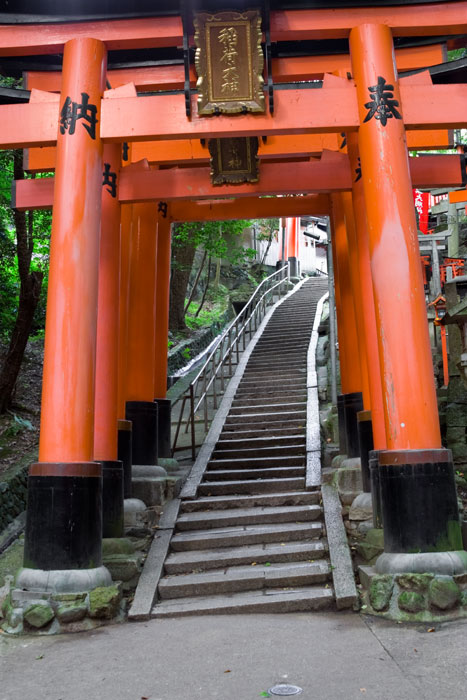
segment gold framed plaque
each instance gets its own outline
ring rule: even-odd
[[[196,52],[195,61],[198,78],[197,83],[198,93],[198,114],[207,115],[217,113],[265,112],[265,103],[263,89],[264,80],[262,75],[264,60],[261,44],[261,15],[257,9],[246,12],[197,13],[194,18]]]
[[[259,178],[258,159],[257,155],[258,147],[258,137],[234,137],[230,138],[211,139],[207,142],[211,157],[210,161],[211,167],[211,181],[213,185],[230,184],[238,184],[246,182],[257,182]]]

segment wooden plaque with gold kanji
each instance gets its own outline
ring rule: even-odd
[[[195,31],[197,83],[198,93],[198,114],[203,115],[219,113],[265,112],[265,105],[262,75],[264,60],[261,44],[261,17],[258,10],[242,12],[224,12],[216,14],[202,13],[196,14],[194,20]]]
[[[259,178],[257,153],[258,149],[258,137],[235,137],[231,138],[211,139],[207,142],[211,158],[211,180],[213,185],[228,184],[237,184],[247,182],[257,182]]]

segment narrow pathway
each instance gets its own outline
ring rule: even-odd
[[[324,530],[320,489],[305,491],[307,395],[307,353],[318,301],[327,290],[327,282],[316,278],[308,280],[276,309],[251,353],[220,435],[203,476],[194,500],[183,499],[158,588],[157,602],[152,611],[152,617],[180,616],[188,614],[248,612],[277,612],[322,609],[333,604],[332,579]]]

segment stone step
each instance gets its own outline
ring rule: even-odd
[[[276,492],[260,494],[244,495],[231,495],[204,497],[192,500],[186,500],[181,502],[181,513],[189,513],[203,511],[239,508],[283,506],[293,506],[318,504],[321,494],[317,491],[303,491],[295,492],[291,492]]]
[[[213,596],[244,591],[259,590],[267,588],[277,588],[305,586],[326,582],[330,576],[330,566],[326,560],[315,562],[296,562],[273,564],[266,562],[267,566],[263,565],[230,567],[225,569],[201,573],[180,575],[166,577],[161,580],[158,587],[158,593],[161,600],[177,599],[195,596]]]
[[[235,416],[239,414],[248,414],[269,413],[277,411],[292,410],[299,410],[304,408],[305,401],[284,401],[280,403],[267,403],[265,404],[232,406],[229,412],[229,416]]]
[[[306,421],[306,411],[304,407],[302,410],[298,410],[288,411],[290,410],[276,411],[267,413],[235,414],[227,416],[225,426],[237,425],[247,423],[250,427],[252,423],[266,423],[270,425],[274,422],[288,421],[295,419],[298,421]]]
[[[178,551],[210,549],[220,547],[235,547],[252,544],[263,544],[273,542],[282,542],[315,539],[322,535],[322,524],[314,522],[281,523],[218,528],[177,533],[172,537],[171,544],[172,551]]]
[[[240,450],[243,448],[256,448],[267,447],[272,444],[276,447],[280,446],[291,445],[304,447],[306,441],[303,429],[301,437],[299,434],[270,434],[263,436],[253,437],[251,434],[253,431],[245,431],[242,433],[245,437],[234,438],[226,439],[221,432],[221,437],[216,444],[216,451],[229,450]],[[246,436],[246,432],[250,432],[250,436]]]
[[[288,389],[286,388],[300,387],[306,384],[306,379],[305,374],[291,379],[282,379],[280,383],[276,382],[273,377],[266,377],[254,379],[254,378],[249,379],[243,378],[239,386],[239,390],[243,391],[246,389],[250,390],[265,388],[271,388],[275,390],[281,388]]]
[[[177,520],[176,527],[177,531],[238,525],[305,521],[316,520],[322,515],[322,508],[317,505],[295,505],[293,506],[261,506],[241,508],[232,508],[219,511],[182,513]]]
[[[258,445],[256,444],[250,447],[239,447],[235,449],[231,449],[219,448],[219,441],[217,444],[212,456],[213,460],[226,459],[241,459],[289,456],[303,456],[305,452],[304,446],[305,442],[303,439],[301,443],[295,441],[295,444],[288,444],[282,445],[276,444],[270,439],[268,447],[264,442]]]
[[[178,617],[196,614],[256,613],[263,612],[271,613],[276,612],[292,612],[329,609],[333,606],[334,598],[332,589],[317,585],[283,590],[275,588],[244,592],[227,595],[205,596],[184,599],[180,601],[174,600],[164,600],[153,607],[151,618]]]
[[[250,469],[246,467],[239,469],[227,469],[229,470],[214,469],[210,470],[210,464],[207,471],[203,475],[203,483],[223,480],[227,481],[242,480],[268,479],[277,478],[304,477],[305,473],[305,466],[299,466]]]
[[[263,399],[263,401],[270,400],[276,398],[281,399],[285,396],[293,397],[306,394],[306,383],[301,381],[295,385],[284,387],[271,384],[263,388],[259,387],[239,387],[236,393],[234,403],[240,400],[254,400]]]
[[[217,495],[273,493],[279,491],[292,491],[304,489],[305,485],[305,478],[294,477],[292,478],[268,479],[237,481],[228,481],[201,483],[198,488],[198,496],[204,496]]]
[[[237,469],[242,467],[251,469],[258,468],[265,468],[299,466],[304,466],[305,462],[305,453],[298,455],[288,455],[285,447],[286,454],[279,456],[227,458],[211,459],[208,465],[208,469]]]
[[[232,407],[235,407],[243,405],[247,406],[264,405],[266,402],[271,401],[275,404],[284,401],[302,402],[307,400],[307,393],[305,385],[294,390],[284,390],[282,389],[267,393],[263,392],[259,392],[237,393],[235,398],[232,403]]]

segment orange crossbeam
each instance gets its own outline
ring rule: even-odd
[[[432,5],[425,5],[422,13],[418,7],[384,7],[276,11],[271,12],[271,40],[275,42],[311,39],[346,38],[354,26],[368,23],[385,24],[391,28],[394,36],[452,35],[467,33],[467,2],[442,2]],[[0,56],[11,56],[61,53],[66,41],[76,37],[90,36],[104,41],[108,50],[130,49],[173,46],[180,46],[182,39],[182,24],[179,16],[168,16],[118,20],[36,25],[0,25]]]
[[[102,101],[101,136],[105,142],[142,141],[195,138],[316,133],[337,133],[357,130],[359,124],[355,89],[350,82],[344,87],[326,87],[314,90],[295,90],[277,91],[275,97],[276,110],[273,118],[269,113],[262,115],[249,114],[239,117],[224,115],[216,117],[198,117],[196,111],[196,99],[193,98],[193,118],[189,121],[185,116],[183,95],[170,95],[106,99]],[[467,85],[404,85],[400,86],[405,124],[408,129],[463,128],[467,113]],[[55,145],[59,110],[55,101],[0,106],[0,121],[2,128],[0,135],[0,148],[18,148]]]
[[[292,57],[272,59],[272,75],[275,83],[316,80],[322,79],[324,74],[339,71],[351,71],[350,56],[346,54],[335,55]],[[113,89],[133,81],[138,91],[168,90],[184,89],[184,69],[183,65],[167,65],[108,70],[107,77]],[[397,68],[401,71],[422,68],[444,62],[444,47],[440,44],[395,50]],[[61,71],[28,71],[23,76],[25,88],[56,92],[61,92]],[[190,66],[190,85],[195,87],[197,77],[193,66]]]
[[[134,171],[124,168],[121,173],[119,195],[120,201],[124,203],[171,199],[214,199],[220,197],[246,197],[256,195],[300,194],[351,190],[351,174],[347,155],[325,151],[321,160],[297,163],[264,163],[261,168],[260,181],[256,183],[215,187],[210,183],[210,169],[205,167],[187,169],[151,170]],[[413,187],[457,186],[462,183],[458,155],[434,155],[409,159]],[[53,178],[16,181],[13,206],[22,209],[51,208],[53,201]]]
[[[272,218],[284,216],[324,216],[329,214],[329,199],[327,195],[318,194],[295,197],[276,197],[272,198],[248,197],[241,198],[241,202],[235,199],[229,200],[189,202],[181,200],[174,201],[170,208],[172,221],[189,221],[228,220],[240,217],[244,219],[263,218]]]
[[[460,203],[467,202],[467,189],[463,189],[465,190],[461,190],[450,192],[449,195],[449,199],[450,203]]]

